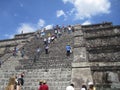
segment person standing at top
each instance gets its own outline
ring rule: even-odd
[[[45,38],[42,40],[44,41],[44,45],[48,45],[47,39]]]
[[[70,24],[68,27],[68,34],[71,34],[72,30],[72,28]]]

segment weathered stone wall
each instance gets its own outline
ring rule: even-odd
[[[95,28],[91,29],[87,29],[89,30],[83,29],[84,31],[84,37],[87,38],[91,39],[92,37],[92,39],[95,38],[104,37],[113,36],[117,35],[116,36],[118,35],[119,37],[120,33],[120,26],[113,26],[115,27],[112,26],[110,27],[103,28],[93,29]]]
[[[120,62],[120,52],[112,52],[110,53],[104,53],[94,54],[90,53],[88,54],[89,60],[90,61],[94,61],[103,62],[101,61],[106,62],[110,61],[113,62]]]
[[[23,63],[27,64],[26,68],[32,69],[27,73],[28,78],[26,78],[26,85],[25,89],[28,90],[33,90],[32,87],[36,88],[37,84],[38,84],[37,80],[41,78],[48,80],[48,85],[50,85],[50,89],[55,90],[64,90],[69,83],[71,78],[71,82],[75,84],[75,90],[80,90],[81,87],[83,83],[87,85],[88,85],[88,82],[94,82],[94,83],[97,88],[97,90],[112,90],[111,87],[115,90],[117,90],[113,88],[115,87],[120,89],[120,26],[112,26],[112,23],[101,23],[103,24],[87,25],[88,26],[76,25],[75,27],[74,38],[74,42],[73,51],[74,59],[72,63],[72,73],[71,70],[71,62],[67,64],[66,63],[72,59],[72,55],[70,58],[64,59],[61,58],[63,54],[64,54],[65,57],[65,53],[61,53],[61,57],[59,57],[60,62],[56,63],[53,58],[49,59],[49,60],[46,64],[50,64],[51,68],[49,67],[47,71],[42,71],[37,69],[44,66],[46,68],[47,66],[40,62],[46,62],[48,59],[44,59],[40,58],[41,61],[35,65],[23,62]],[[6,47],[11,47],[12,50],[12,46],[16,45],[29,39],[28,38],[28,37],[34,35],[32,32],[29,36],[29,34],[24,34],[16,35],[14,40],[8,40],[0,41],[0,49],[1,53],[5,51]],[[60,48],[62,47],[58,45],[61,43],[59,43],[64,39],[64,43],[73,39],[70,39],[72,38],[66,39],[67,37],[60,39],[56,40],[59,41],[58,43],[55,43],[52,45],[57,45],[53,47]],[[53,49],[54,50],[48,55],[57,56],[58,52],[59,49]],[[60,70],[55,67],[61,67],[66,67],[70,66],[70,69],[62,69]],[[34,41],[31,45],[32,47],[33,45],[32,50],[35,45]],[[39,40],[40,44],[37,42],[36,46],[42,44]],[[61,62],[63,60],[65,61],[64,62],[63,66]],[[47,55],[41,54],[42,57],[42,55],[46,57]],[[36,81],[36,83],[32,84],[34,83],[31,81]],[[55,69],[55,72],[51,70]],[[29,40],[32,38],[34,37],[30,37]],[[51,54],[53,51],[54,52],[55,53]],[[33,70],[36,68],[36,71]],[[29,47],[30,49],[30,46],[26,46]],[[29,67],[33,66],[32,67],[32,68]]]
[[[83,29],[84,33],[85,42],[86,42],[85,44],[87,52],[88,52],[87,57],[88,57],[88,61],[93,63],[94,62],[99,62],[96,66],[92,65],[90,65],[92,73],[93,80],[96,85],[96,86],[101,87],[99,86],[103,87],[112,88],[117,87],[115,88],[120,88],[119,86],[120,84],[120,80],[119,75],[120,69],[118,69],[120,65],[112,65],[112,63],[116,62],[116,63],[120,62],[120,26],[111,26],[107,27],[103,28],[104,27],[98,28],[94,28],[94,27],[90,29]],[[99,66],[101,62],[104,62],[104,66]]]
[[[117,36],[113,37],[107,37],[103,39],[103,36],[102,38],[98,38],[90,40],[87,40],[86,45],[86,47],[92,47],[105,46],[109,46],[110,45],[111,46],[116,45],[120,45],[120,36]]]
[[[77,29],[74,34],[74,61],[72,64],[72,80],[75,84],[76,85],[75,88],[77,90],[80,88],[83,83],[87,85],[89,81],[93,81],[98,90],[117,90],[117,88],[120,89],[120,50],[120,26],[113,26],[112,23],[107,22],[107,23],[98,24],[81,26],[79,25],[75,27]]]

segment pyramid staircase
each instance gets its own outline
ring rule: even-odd
[[[50,90],[58,90],[65,89],[67,85],[69,85],[71,81],[71,69],[72,71],[71,63],[73,60],[73,55],[72,53],[70,57],[65,56],[67,55],[66,54],[65,48],[66,44],[70,43],[72,47],[73,43],[73,34],[69,35],[66,34],[68,33],[64,33],[62,36],[55,41],[49,45],[49,54],[45,54],[44,47],[43,38],[39,38],[37,39],[34,37],[29,40],[29,42],[27,42],[21,47],[20,48],[24,47],[26,52],[25,51],[25,56],[26,57],[22,58],[19,51],[16,57],[10,55],[6,60],[2,66],[1,71],[1,75],[3,79],[0,86],[1,86],[2,89],[6,87],[8,80],[10,76],[14,74],[16,75],[20,73],[21,72],[25,72],[25,78],[24,76],[25,82],[23,89],[24,90],[36,90],[38,87],[39,80],[46,80],[48,85],[49,85]],[[33,62],[34,56],[36,53],[36,48],[39,46],[41,48],[41,52],[39,58],[36,58],[36,62]],[[7,77],[5,77],[4,74],[5,73],[9,76]],[[6,82],[7,83],[3,83],[3,80]],[[6,69],[7,71],[9,73],[6,73]],[[19,47],[18,45],[17,47]],[[12,74],[9,74],[10,73]]]

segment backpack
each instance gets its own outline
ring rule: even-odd
[[[21,82],[20,83],[23,87],[24,83],[24,79],[22,78],[20,78],[17,80]]]

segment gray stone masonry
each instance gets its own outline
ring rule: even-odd
[[[20,52],[18,53],[16,57],[10,56],[2,66],[1,74],[2,80],[0,85],[1,89],[5,88],[8,82],[9,77],[13,74],[18,74],[21,72],[25,71],[25,78],[24,76],[25,83],[23,87],[23,90],[37,90],[38,86],[40,80],[46,80],[48,85],[49,85],[50,90],[65,90],[66,86],[68,86],[71,82],[71,63],[73,60],[72,55],[72,53],[70,57],[67,57],[66,54],[65,48],[66,44],[70,43],[72,47],[73,43],[73,34],[67,35],[69,34],[63,34],[62,37],[57,39],[54,43],[49,46],[50,47],[50,51],[49,55],[46,55],[43,50],[44,50],[43,43],[43,39],[39,38],[40,39],[35,39],[34,37],[29,40],[31,42],[27,42],[25,43],[27,44],[23,45],[26,51],[25,55],[27,55],[26,58],[21,58],[20,56]],[[32,60],[33,60],[35,54],[35,50],[37,46],[41,46],[40,47],[42,50],[42,54],[41,52],[39,59],[38,57],[36,61],[34,64]],[[7,77],[4,76],[6,75]],[[6,71],[7,69],[7,73]],[[21,47],[22,49],[22,46]]]
[[[88,62],[87,58],[86,54],[87,55],[86,49],[85,46],[85,41],[83,36],[83,32],[82,29],[77,30],[79,31],[75,31],[74,36],[74,60],[72,64],[72,74],[71,83],[72,81],[75,85],[75,90],[80,90],[81,86],[83,83],[86,84],[90,81],[93,81],[90,67],[85,67],[87,66],[83,67],[81,65],[80,63],[78,68],[77,64],[81,62]]]
[[[89,25],[75,25],[74,27],[76,32],[69,34],[66,32],[62,33],[62,36],[50,44],[49,45],[49,53],[45,55],[44,47],[43,38],[35,38],[35,33],[36,35],[39,31],[31,33],[15,35],[15,38],[13,39],[4,40],[0,41],[0,52],[1,56],[0,59],[4,62],[1,66],[0,71],[0,90],[4,90],[8,83],[9,78],[13,75],[18,75],[23,72],[25,72],[25,76],[24,78],[25,82],[23,88],[22,86],[22,90],[36,90],[38,89],[38,85],[40,80],[46,80],[49,87],[49,90],[65,90],[67,86],[71,83],[75,84],[75,90],[80,90],[81,87],[83,83],[87,85],[88,87],[88,82],[93,82],[97,89],[95,90],[120,90],[120,36],[120,26],[113,26],[111,22],[102,22],[104,23]],[[10,53],[6,46],[10,46],[10,50],[15,46],[16,46],[21,50],[24,46],[25,52],[25,57],[21,57],[20,51],[19,51],[16,57],[13,57],[11,51]],[[70,44],[72,48],[72,52],[70,56],[71,57],[66,57],[65,45]],[[36,60],[36,62],[33,62],[34,58],[36,54],[36,48],[39,46],[41,49],[41,53],[37,55]],[[45,37],[47,37],[48,33],[54,33],[54,31],[53,30],[49,31],[49,30],[45,32],[47,33]],[[6,50],[4,49],[8,50],[8,51],[4,52]]]

